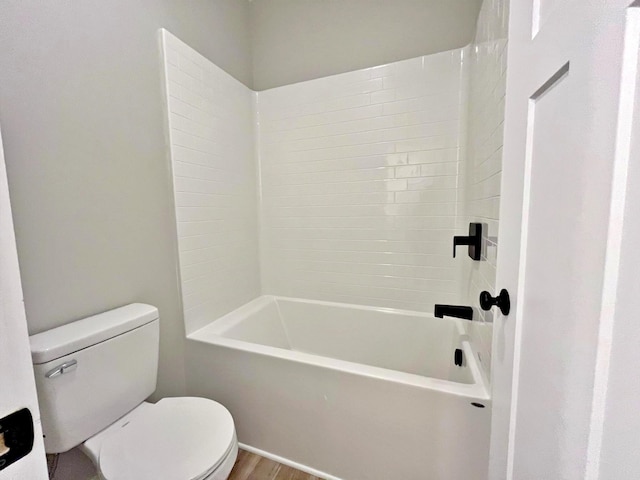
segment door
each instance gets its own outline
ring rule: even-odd
[[[492,373],[494,401],[492,423],[490,479],[549,480],[598,479],[611,327],[614,320],[623,205],[621,176],[629,159],[630,128],[638,53],[635,19],[638,8],[628,0],[513,0],[511,4],[500,228],[497,286],[510,291],[513,307],[508,317],[498,316],[495,322]]]
[[[10,452],[0,455],[0,480],[36,480],[48,478],[33,371],[31,361],[26,321],[11,212],[1,135],[0,136],[0,433],[5,428],[25,429],[21,419],[15,424],[1,420],[7,416],[28,407],[33,419],[34,437],[33,448],[29,454],[11,464],[5,464]],[[0,441],[0,454],[6,452],[4,444],[9,442]]]

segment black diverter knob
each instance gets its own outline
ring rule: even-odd
[[[493,306],[497,306],[500,310],[503,315],[508,315],[510,311],[510,298],[507,289],[502,289],[497,297],[493,297],[490,293],[486,291],[482,291],[480,294],[479,300],[481,308],[485,311],[490,310]]]

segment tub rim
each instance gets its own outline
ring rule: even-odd
[[[435,390],[445,393],[488,402],[491,398],[484,377],[476,360],[468,336],[458,319],[437,319],[452,322],[456,325],[467,363],[472,375],[473,383],[467,384],[420,375],[303,352],[254,343],[225,337],[222,333],[271,302],[275,302],[279,299],[291,302],[317,304],[345,308],[421,317],[433,319],[432,314],[407,310],[306,299],[272,295],[261,295],[219,318],[214,320],[186,336],[187,339],[202,344],[214,345],[233,350],[238,350],[262,356],[272,357],[336,371],[342,371],[379,380],[383,380],[424,389]]]

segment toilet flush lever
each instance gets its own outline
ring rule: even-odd
[[[77,360],[73,359],[60,365],[51,370],[45,374],[45,378],[54,378],[74,370],[77,368]]]

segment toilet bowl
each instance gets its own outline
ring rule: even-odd
[[[79,448],[93,461],[102,480],[226,480],[237,458],[238,448],[233,420],[228,410],[215,401],[201,398],[179,397],[162,399],[157,404],[143,403],[113,424],[83,443]]]
[[[165,398],[154,404],[144,401],[155,391],[159,348],[159,312],[154,306],[133,304],[83,319],[29,337],[39,402],[46,452],[54,454],[64,452],[78,446],[93,462],[102,480],[227,480],[236,460],[238,449],[233,418],[225,407],[210,399],[190,397]]]

